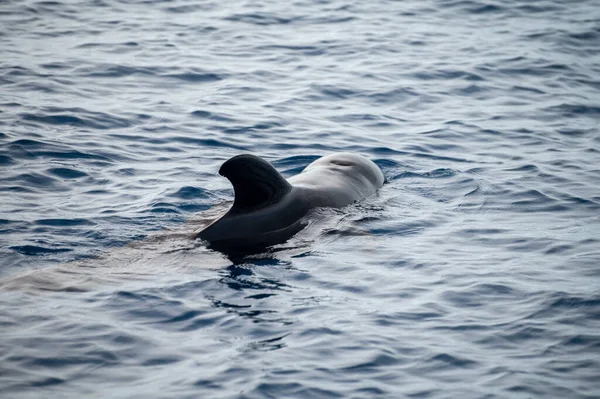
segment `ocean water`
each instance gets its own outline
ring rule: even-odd
[[[295,1],[83,0],[47,1],[5,0],[0,5],[0,398],[599,398],[600,394],[600,4],[596,1],[520,0]],[[294,175],[319,156],[339,151],[357,152],[375,160],[388,180],[376,196],[340,210],[318,210],[308,218],[310,226],[285,243],[259,255],[234,260],[189,239],[189,234],[226,209],[233,196],[229,182],[216,173],[222,161],[241,153],[254,153],[272,162],[286,176]]]

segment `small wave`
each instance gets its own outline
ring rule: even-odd
[[[122,65],[112,65],[97,65],[93,67],[82,67],[76,68],[73,72],[76,76],[95,78],[119,78],[138,74],[141,75],[154,76],[162,72],[162,68],[146,67],[137,67]]]
[[[0,155],[0,165],[4,166],[12,164],[16,163],[15,162],[15,160],[9,156],[5,155]]]
[[[175,204],[167,203],[163,202],[159,202],[151,205],[152,209],[151,208],[150,212],[157,213],[170,213],[179,214],[180,212]]]
[[[455,355],[451,355],[447,353],[440,353],[428,359],[428,362],[432,362],[433,364],[427,367],[442,368],[446,368],[449,366],[463,368],[472,368],[478,366],[478,362],[464,357],[460,357]]]
[[[183,73],[179,73],[169,74],[162,75],[163,77],[172,78],[192,83],[199,83],[220,81],[226,77],[222,74],[211,73],[205,72],[187,72]]]
[[[431,71],[427,70],[428,71],[417,71],[409,75],[413,77],[422,80],[438,80],[445,81],[452,80],[481,81],[486,80],[478,74],[466,71],[458,70],[435,70]]]
[[[111,157],[102,154],[85,152],[75,149],[63,143],[59,144],[45,141],[28,139],[18,139],[8,144],[10,151],[20,158],[36,158],[41,157],[45,158],[70,160],[75,159],[90,160],[94,160],[106,162],[112,162]]]
[[[517,212],[556,212],[565,211],[569,209],[566,205],[562,204],[559,200],[541,192],[541,191],[533,189],[522,191],[513,194],[513,199],[511,204]]]
[[[350,98],[354,96],[358,95],[358,91],[347,88],[337,86],[329,85],[312,85],[310,88],[318,94],[308,97],[314,100],[342,100]]]
[[[45,226],[64,227],[81,226],[85,226],[94,225],[94,223],[86,219],[40,219],[35,221],[35,224]]]
[[[56,253],[67,252],[72,251],[72,249],[64,248],[53,248],[45,247],[30,245],[25,245],[21,246],[12,246],[8,248],[25,255],[35,256],[39,255]]]
[[[247,23],[255,25],[263,26],[274,25],[286,25],[297,21],[301,18],[295,17],[281,17],[274,14],[268,13],[242,13],[240,14],[235,14],[225,17],[224,20],[236,22],[240,22]]]
[[[177,14],[189,14],[200,11],[209,11],[216,7],[214,3],[206,2],[208,3],[194,4],[187,4],[179,6],[171,6],[163,9],[167,12]]]
[[[66,179],[75,179],[80,178],[86,176],[88,176],[88,174],[82,171],[74,169],[68,168],[51,168],[47,170],[47,172],[61,178]]]
[[[4,179],[4,181],[11,182],[17,182],[26,186],[34,188],[46,188],[51,187],[55,188],[55,189],[59,187],[59,181],[53,178],[43,174],[39,173],[23,173],[21,174],[15,175]]]
[[[243,151],[245,151],[245,147],[235,144],[229,142],[229,141],[213,139],[205,139],[183,136],[176,136],[169,139],[175,142],[197,146],[204,147],[227,148],[231,148]]]
[[[216,113],[203,110],[197,110],[190,113],[193,116],[198,118],[205,119],[214,120],[222,122],[233,122],[236,120],[235,119],[231,117],[221,113]]]
[[[24,121],[38,122],[43,124],[58,125],[66,125],[80,127],[86,127],[94,129],[112,129],[129,127],[130,123],[128,120],[100,112],[92,112],[80,109],[74,109],[66,112],[71,113],[71,115],[63,113],[59,114],[49,111],[49,113],[21,113],[20,116]],[[72,115],[75,112],[78,116]]]
[[[564,117],[573,118],[583,116],[597,117],[600,116],[600,106],[581,104],[573,104],[563,103],[563,104],[546,108],[545,111],[553,115],[559,113]]]
[[[170,196],[182,199],[206,199],[211,197],[210,193],[203,189],[195,187],[187,186],[183,187]]]
[[[488,14],[501,13],[507,10],[505,7],[499,5],[486,3],[481,1],[469,0],[456,0],[454,1],[448,1],[443,3],[443,8],[454,9],[460,9],[457,12],[477,15],[482,14]]]

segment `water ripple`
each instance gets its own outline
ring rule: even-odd
[[[0,359],[0,397],[279,397],[384,398],[598,397],[600,313],[598,260],[600,141],[598,134],[599,38],[597,2],[461,0],[436,0],[391,2],[323,1],[222,3],[179,0],[73,1],[4,1],[0,11],[3,58],[0,67]],[[307,227],[288,241],[261,254],[227,257],[188,238],[231,206],[232,188],[217,171],[224,160],[243,152],[261,155],[289,178],[319,157],[334,151],[358,152],[376,161],[387,181],[375,196],[340,210],[318,210],[306,216]]]

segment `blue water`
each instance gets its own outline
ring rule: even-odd
[[[597,1],[519,0],[285,1],[89,0],[59,1],[7,0],[0,5],[0,397],[19,398],[600,398],[600,7]],[[376,196],[342,210],[320,210],[309,217],[310,227],[268,253],[233,261],[187,237],[226,208],[233,195],[228,181],[216,173],[222,161],[245,151],[263,156],[289,177],[322,155],[349,150],[370,157],[381,167],[388,181]]]

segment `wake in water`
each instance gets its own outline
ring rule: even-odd
[[[261,259],[289,258],[310,250],[311,246],[318,241],[322,243],[344,236],[369,236],[369,232],[354,226],[355,221],[364,217],[365,212],[371,213],[376,209],[382,210],[370,200],[362,204],[352,205],[340,210],[319,208],[309,213],[301,222],[307,227],[284,243],[248,253],[233,252],[223,253],[207,248],[207,243],[195,238],[197,233],[224,214],[231,206],[231,202],[224,202],[190,219],[186,223],[150,235],[145,239],[132,242],[123,247],[110,249],[93,257],[32,271],[24,275],[11,276],[0,281],[0,289],[15,290],[30,290],[75,292],[91,291],[107,286],[114,286],[126,283],[152,281],[161,275],[193,274],[200,270],[217,270],[228,266],[254,262]]]

